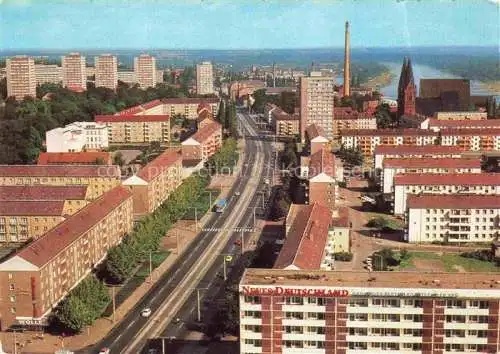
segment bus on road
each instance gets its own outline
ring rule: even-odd
[[[218,201],[215,206],[215,212],[220,213],[222,213],[225,209],[227,205],[227,201],[226,199],[222,199]]]

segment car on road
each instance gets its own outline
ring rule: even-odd
[[[241,193],[238,191],[236,193],[235,191],[235,196],[240,196]]]
[[[146,318],[150,316],[152,312],[150,308],[144,308],[141,312],[141,316]]]
[[[110,349],[106,348],[102,348],[99,352],[99,354],[110,354]]]
[[[173,321],[174,324],[177,324],[181,321],[180,318],[175,318]],[[174,337],[173,337],[174,339],[176,338]]]
[[[234,244],[238,246],[241,246],[241,241],[242,240],[238,239],[234,241]]]

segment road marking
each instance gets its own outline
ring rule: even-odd
[[[186,290],[194,285],[198,284],[212,266],[219,255],[229,240],[232,235],[228,232],[219,232],[207,246],[205,252],[201,254],[199,258],[167,298],[165,302],[158,308],[154,315],[154,319],[145,324],[136,335],[133,340],[123,353],[136,353],[139,351],[135,349],[146,336],[151,337],[158,336],[167,323],[171,321],[173,315],[181,309],[188,297],[192,292]],[[235,207],[233,211],[223,223],[225,229],[230,229],[234,228],[247,211],[248,205],[250,204],[255,193],[260,179],[255,176],[262,176],[263,168],[262,160],[266,160],[262,142],[258,141],[256,144],[257,149],[256,156],[256,163],[252,166],[252,170],[256,170],[249,179],[248,185],[255,188],[244,190],[241,197],[238,200],[236,206],[240,205],[240,208]],[[252,131],[253,129],[247,122],[243,120],[248,130]],[[158,319],[162,317],[168,309],[168,314],[158,323]],[[218,242],[224,240],[226,242]],[[176,302],[171,306],[174,301]]]

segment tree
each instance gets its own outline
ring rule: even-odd
[[[363,154],[359,148],[347,148],[343,145],[342,145],[338,152],[339,157],[347,163],[354,166],[360,166],[363,164],[364,158]]]
[[[392,117],[391,119],[390,109],[389,105],[384,103],[377,106],[375,114],[377,124],[377,128],[379,129],[388,128],[392,126],[393,124]]]
[[[130,277],[131,274],[136,265],[135,260],[128,253],[125,245],[119,245],[114,247],[109,250],[106,262],[106,271],[108,275],[112,281],[117,283],[121,283]]]
[[[122,152],[119,151],[115,153],[113,157],[113,164],[117,165],[121,167],[125,164],[125,160],[124,160]]]
[[[81,299],[75,296],[70,295],[65,299],[57,309],[55,313],[55,319],[57,323],[73,333],[79,333],[86,326],[92,324],[92,315],[91,311]]]
[[[99,165],[104,165],[106,164],[105,160],[101,157],[99,157],[95,159],[94,164]]]

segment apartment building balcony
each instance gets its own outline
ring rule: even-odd
[[[249,344],[243,344],[245,343],[241,344],[241,353],[262,353],[262,348],[260,345],[260,347]]]
[[[382,343],[422,343],[422,336],[404,335],[396,336],[374,335],[346,335],[346,341],[351,342],[366,342],[371,343],[375,342]],[[369,351],[365,351],[365,353],[369,353]]]

